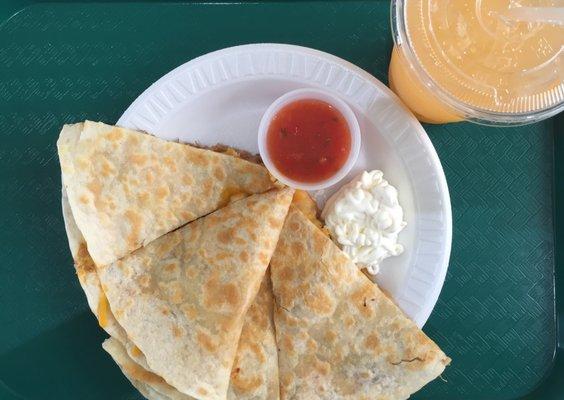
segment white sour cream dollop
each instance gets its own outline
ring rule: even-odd
[[[407,224],[403,219],[403,210],[399,203],[397,190],[384,179],[382,171],[374,170],[369,172],[365,171],[349,183],[345,185],[328,200],[322,212],[326,227],[345,253],[361,268],[366,268],[369,273],[374,275],[378,273],[380,264],[385,258],[401,254],[404,249],[402,245],[398,243],[398,235]]]

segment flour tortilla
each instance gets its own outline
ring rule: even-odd
[[[253,304],[247,314],[240,342],[240,350],[237,356],[233,377],[228,396],[229,399],[240,399],[277,398],[278,390],[277,358],[274,338],[273,323],[271,319],[271,293],[269,288],[267,294],[261,289],[257,298],[258,304]],[[121,347],[127,352],[127,358],[141,370],[149,371],[144,355],[127,337],[126,333],[116,320],[111,311],[104,293],[93,261],[88,252],[85,239],[77,226],[69,203],[64,183],[62,193],[62,203],[63,215],[69,243],[79,281],[85,293],[89,306],[98,319],[101,327],[119,342]],[[151,387],[151,383],[133,382],[145,396],[154,397],[154,391]],[[83,124],[66,125],[67,136],[79,135],[83,128]],[[172,392],[176,391],[180,396],[190,397],[177,392],[173,387]]]
[[[111,356],[123,373],[136,389],[145,397],[149,400],[194,400],[192,397],[181,393],[165,382],[163,378],[139,366],[128,354],[123,344],[115,338],[109,338],[104,341],[102,346]]]
[[[233,203],[211,214],[163,236],[120,260],[107,266],[97,268],[103,290],[106,294],[113,314],[130,339],[146,357],[149,368],[181,392],[204,400],[226,398],[232,368],[245,314],[256,295],[277,242],[293,193],[291,189],[286,188],[248,197]]]
[[[263,281],[254,302],[247,312],[238,347],[237,353],[231,374],[231,380],[227,400],[275,400],[279,398],[279,388],[277,354],[272,317],[272,297],[270,277],[266,276]],[[193,397],[181,393],[167,383],[161,377],[142,367],[132,359],[123,345],[117,339],[111,338],[103,342],[103,347],[112,357],[124,374],[139,391],[149,400],[193,400]]]
[[[74,221],[63,186],[62,204],[65,226],[79,281],[86,295],[88,303],[93,313],[99,320],[100,325],[112,337],[104,342],[103,347],[109,353],[132,384],[149,400],[192,400],[192,397],[179,392],[150,370],[142,353],[134,344],[129,341],[125,332],[116,320],[108,306],[94,265],[86,249],[84,240]],[[231,375],[227,400],[275,400],[279,398],[278,362],[272,315],[273,311],[272,292],[269,273],[267,274],[254,301],[246,314]]]
[[[274,184],[267,170],[262,166],[232,156],[160,139],[148,134],[94,122],[87,121],[81,124],[64,125],[57,143],[63,178],[69,202],[76,224],[86,241],[89,252],[96,265],[106,265],[126,255],[166,233],[226,205],[232,197],[264,192],[272,188]]]
[[[275,337],[273,317],[273,301],[270,277],[268,271],[254,300],[247,313],[240,338],[234,363],[231,372],[231,377],[227,400],[279,400],[278,358]]]
[[[88,252],[85,240],[75,222],[70,207],[64,186],[62,187],[62,205],[64,222],[70,249],[74,262],[75,271],[77,275],[79,282],[86,296],[88,304],[91,310],[97,318],[100,326],[110,335],[116,338],[124,344],[127,340],[127,336],[124,330],[115,319],[110,309],[106,298],[102,290],[93,260]]]
[[[405,399],[441,374],[450,359],[411,321],[349,260],[343,252],[299,211],[292,206],[287,218],[271,263],[271,274],[276,305],[274,315],[279,356],[281,399]]]
[[[70,249],[74,262],[75,270],[81,286],[86,296],[87,302],[91,310],[96,317],[100,326],[111,336],[119,341],[126,349],[132,359],[143,368],[148,369],[145,358],[138,348],[129,341],[126,333],[116,320],[110,308],[106,297],[102,289],[100,281],[94,263],[87,250],[86,243],[75,222],[70,207],[64,186],[62,187],[62,205],[64,222]]]

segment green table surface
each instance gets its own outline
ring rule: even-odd
[[[60,127],[65,123],[89,119],[114,123],[126,108],[150,84],[171,69],[199,55],[228,46],[257,42],[274,42],[298,44],[326,51],[355,63],[386,83],[391,46],[388,1],[267,2],[219,3],[96,2],[38,3],[10,0],[0,6],[0,399],[141,399],[100,346],[105,336],[90,313],[72,268],[60,208],[60,173],[55,144]],[[564,215],[557,212],[564,198],[564,185],[554,178],[564,173],[564,125],[561,117],[519,128],[491,128],[465,123],[425,127],[443,163],[452,199],[454,231],[452,254],[446,281],[436,307],[424,329],[454,361],[442,376],[415,395],[414,399],[564,399],[564,336],[557,328],[557,315],[564,313],[561,301],[555,303],[555,259],[562,258]]]

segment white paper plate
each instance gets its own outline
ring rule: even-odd
[[[450,254],[452,231],[452,220],[449,195],[444,173],[436,153],[423,128],[387,87],[368,73],[348,62],[326,53],[298,46],[275,44],[254,44],[229,48],[204,55],[180,66],[161,78],[136,99],[118,121],[120,126],[146,131],[163,138],[206,145],[223,144],[258,153],[257,130],[262,114],[275,99],[290,90],[305,87],[318,87],[339,94],[351,107],[357,115],[362,132],[362,148],[356,165],[342,184],[362,170],[381,169],[390,183],[397,187],[408,225],[400,235],[400,240],[406,250],[403,255],[383,261],[377,282],[389,293],[404,312],[420,326],[426,322],[436,302],[444,281]],[[314,194],[321,206],[336,187]]]

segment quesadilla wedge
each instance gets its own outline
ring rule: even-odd
[[[231,371],[230,382],[227,398],[229,400],[279,400],[278,358],[275,337],[273,317],[273,303],[271,281],[268,269],[259,291],[246,315],[233,366]]]
[[[132,359],[143,368],[148,369],[145,358],[138,348],[129,341],[126,333],[116,320],[109,306],[108,301],[102,289],[95,265],[87,250],[86,243],[75,222],[70,207],[64,186],[62,187],[62,202],[63,218],[76,273],[80,284],[86,296],[87,302],[92,312],[96,317],[100,326],[111,336],[119,341],[126,349]]]
[[[86,295],[88,303],[93,313],[98,318],[100,326],[112,337],[104,342],[103,347],[109,353],[132,384],[149,400],[192,400],[192,397],[181,393],[149,369],[144,356],[138,348],[128,340],[126,333],[116,320],[108,306],[94,264],[87,251],[84,240],[74,222],[63,186],[62,204],[65,226],[79,281]],[[269,273],[264,278],[258,293],[246,314],[231,375],[227,400],[277,400],[279,396],[278,363],[274,331],[271,283]]]
[[[111,355],[122,371],[137,389],[149,400],[182,399],[193,399],[181,393],[150,371],[144,356],[137,347],[129,341],[125,332],[116,320],[108,306],[93,262],[88,253],[84,239],[75,224],[63,185],[62,196],[62,206],[65,225],[70,247],[79,281],[86,295],[88,303],[94,315],[98,318],[100,326],[113,337],[103,344],[104,349]],[[253,399],[274,400],[279,399],[278,365],[272,313],[272,292],[269,274],[267,274],[254,301],[246,314],[233,367],[231,373],[231,379],[227,399],[232,400]]]
[[[274,315],[279,356],[281,399],[407,399],[410,395],[441,374],[450,359],[373,283],[353,264],[341,250],[299,211],[292,207],[288,215],[271,263],[271,274],[275,304]]]
[[[57,143],[63,178],[69,201],[76,224],[86,241],[89,252],[96,265],[106,265],[176,228],[211,212],[227,204],[232,196],[244,196],[269,190],[274,184],[267,170],[262,166],[232,156],[160,139],[148,134],[95,122],[87,121],[81,124],[64,125]]]
[[[126,332],[128,337],[143,353],[151,370],[164,378],[166,382],[181,392],[200,399],[225,399],[245,314],[256,295],[277,242],[293,193],[291,189],[286,188],[248,197],[238,201],[163,236],[112,264],[97,267],[98,275],[114,316]]]
[[[62,187],[62,203],[63,217],[69,245],[74,262],[75,271],[77,275],[79,282],[86,296],[89,307],[98,320],[100,326],[110,335],[116,338],[123,343],[127,340],[127,336],[124,330],[115,319],[110,309],[106,298],[102,290],[101,286],[94,263],[88,252],[84,238],[76,225],[68,200],[64,186]]]
[[[275,400],[279,398],[278,366],[277,354],[272,317],[272,296],[270,278],[267,274],[263,280],[260,290],[246,315],[231,376],[231,380],[227,400]],[[122,343],[113,337],[105,341],[102,346],[109,353],[132,384],[149,400],[193,400],[193,397],[181,393],[157,375],[136,363],[128,353]]]

